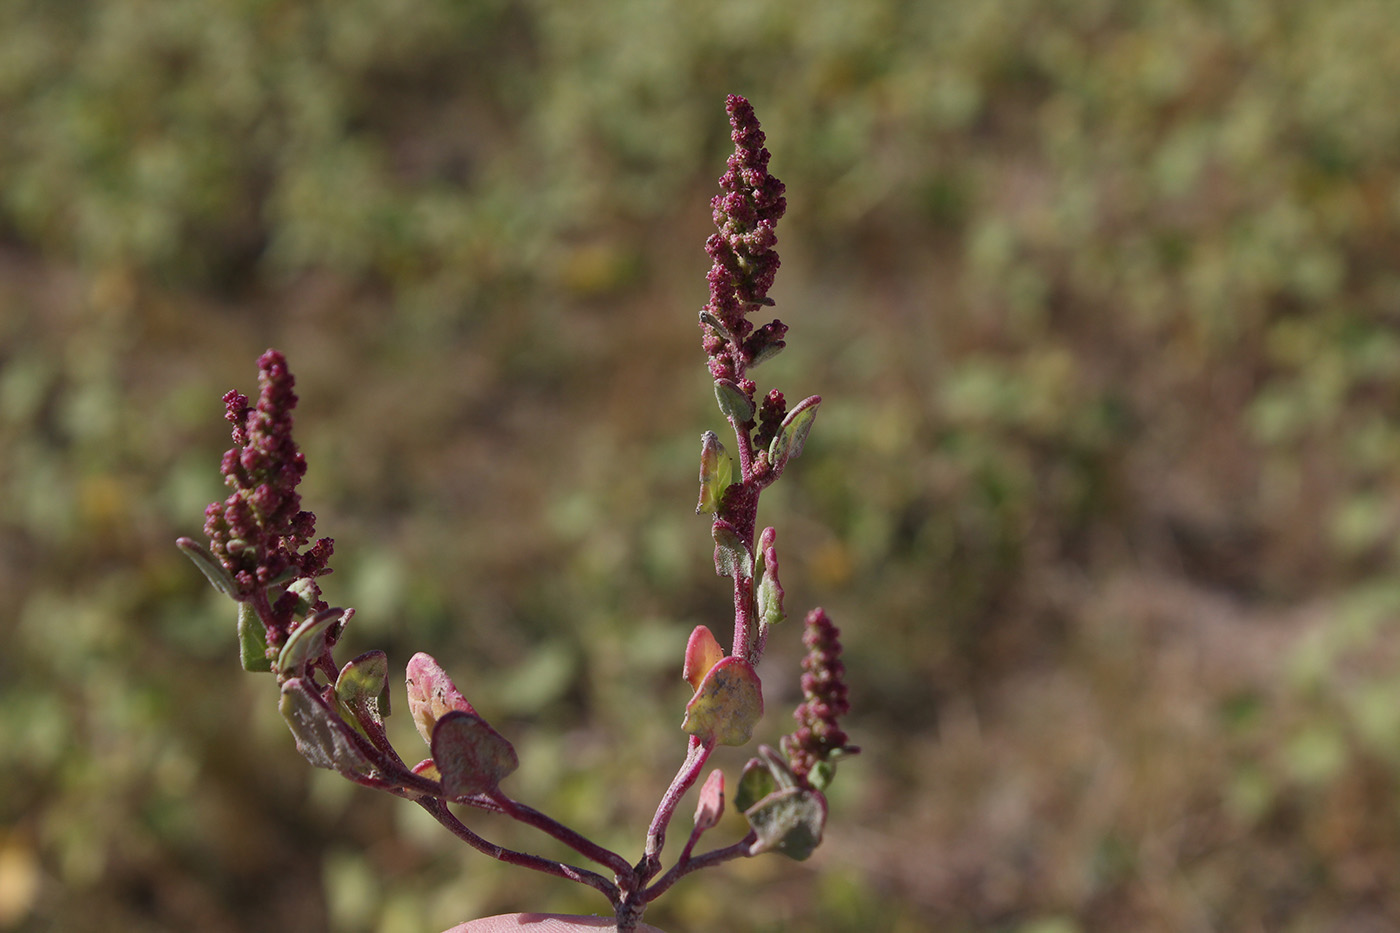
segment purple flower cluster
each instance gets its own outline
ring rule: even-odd
[[[210,540],[210,551],[234,579],[237,600],[263,603],[256,606],[273,645],[283,641],[303,601],[316,610],[325,608],[313,579],[330,572],[327,566],[333,547],[332,539],[322,538],[303,554],[315,531],[315,514],[301,509],[296,488],[307,470],[305,460],[292,437],[292,410],[297,403],[293,378],[280,351],[268,350],[259,359],[259,398],[254,408],[243,394],[231,390],[223,399],[235,446],[223,455],[220,471],[232,492],[227,499],[206,507],[204,529]],[[274,604],[267,603],[266,591],[271,586],[287,586]],[[294,588],[288,585],[298,580],[306,582]]]
[[[838,629],[822,609],[816,608],[806,616],[803,641],[809,652],[803,662],[804,673],[800,679],[805,701],[793,713],[799,728],[781,742],[795,775],[804,781],[818,764],[843,754],[853,754],[858,750],[848,745],[846,733],[840,728],[839,719],[849,712],[848,692],[844,679],[845,668],[840,658],[842,650]]]
[[[786,210],[785,185],[768,171],[770,153],[764,146],[765,136],[747,99],[731,94],[726,101],[735,149],[720,180],[723,193],[712,198],[713,218],[719,231],[708,238],[705,249],[714,263],[708,275],[710,299],[702,314],[702,343],[709,357],[709,369],[715,379],[741,380],[747,367],[781,350],[788,327],[776,319],[755,330],[746,316],[759,306],[773,304],[767,296],[780,263],[775,246],[777,222]]]

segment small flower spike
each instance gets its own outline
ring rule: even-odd
[[[849,712],[848,691],[844,681],[844,665],[840,659],[842,649],[837,628],[821,608],[811,610],[805,619],[803,641],[808,650],[801,682],[804,698],[794,714],[799,728],[781,742],[797,780],[822,788],[829,782],[836,759],[857,753],[859,749],[847,744],[847,735],[840,727],[839,718]]]

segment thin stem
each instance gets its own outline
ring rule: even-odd
[[[634,870],[624,857],[601,846],[581,834],[527,805],[517,802],[498,790],[490,796],[507,816],[538,829],[572,848],[587,858],[611,869],[617,876],[624,887]]]
[[[614,908],[620,903],[621,893],[617,885],[595,872],[565,863],[530,854],[508,849],[491,843],[469,829],[451,812],[443,801],[436,799],[419,799],[418,803],[440,823],[464,841],[482,853],[505,863],[533,869],[544,873],[574,881],[593,887],[605,895]]]
[[[713,850],[696,857],[688,859],[683,858],[664,875],[645,890],[644,899],[649,902],[668,890],[678,879],[694,871],[720,864],[726,861],[749,856],[751,846],[757,839],[756,832],[750,831],[742,840],[729,846]]]
[[[649,829],[643,858],[636,870],[639,879],[643,884],[660,869],[660,853],[664,847],[667,827],[680,800],[697,779],[714,747],[714,739],[702,742],[698,737],[691,736],[688,744],[687,755],[660,803]]]

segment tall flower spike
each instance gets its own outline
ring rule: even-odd
[[[308,551],[301,552],[314,535],[315,515],[301,509],[297,487],[305,473],[307,465],[292,436],[292,410],[297,403],[293,378],[280,351],[269,350],[259,358],[259,399],[253,407],[245,395],[232,391],[225,395],[226,419],[230,422],[235,446],[225,453],[220,470],[232,493],[225,501],[212,503],[206,510],[205,530],[214,556],[234,578],[237,598],[244,601],[271,585],[300,578],[306,582],[295,589],[288,587],[276,605],[268,608],[274,618],[262,620],[285,636],[290,629],[293,609],[304,600],[317,610],[326,608],[312,579],[326,573],[333,545],[330,538],[319,539]]]
[[[844,681],[844,665],[840,659],[842,649],[837,628],[821,608],[811,610],[805,619],[803,641],[809,652],[803,662],[804,673],[801,679],[804,701],[793,714],[799,725],[794,733],[783,738],[781,744],[798,779],[821,788],[830,780],[834,759],[858,753],[859,749],[847,744],[847,735],[840,727],[839,718],[849,712],[848,691]]]
[[[773,304],[767,295],[779,265],[776,243],[776,224],[786,211],[785,185],[768,171],[770,153],[764,146],[765,138],[750,103],[741,96],[729,95],[727,106],[735,149],[719,182],[723,192],[711,201],[717,231],[705,244],[713,264],[708,276],[710,299],[701,314],[703,345],[710,358],[709,368],[716,379],[741,380],[747,367],[780,351],[787,327],[776,320],[755,331],[747,317],[756,307]]]

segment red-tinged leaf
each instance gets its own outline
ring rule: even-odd
[[[441,774],[435,763],[432,759],[426,759],[421,761],[411,769],[414,774],[436,781],[441,781]]]
[[[518,768],[518,758],[511,744],[475,713],[452,709],[439,718],[432,732],[431,748],[434,762],[440,774],[444,792],[450,800],[495,790],[501,780]]]
[[[759,623],[763,628],[780,623],[786,618],[783,606],[784,591],[779,578],[779,566],[775,546],[776,530],[768,526],[760,535],[757,558],[755,563],[754,586],[755,601]]]
[[[758,838],[749,849],[751,855],[769,851],[776,851],[800,861],[809,857],[821,841],[827,814],[826,800],[820,792],[802,787],[790,787],[771,793],[745,811],[745,815]]]
[[[702,624],[693,629],[686,648],[683,669],[683,677],[694,689],[698,690],[701,682],[708,673],[724,656],[724,651],[709,629]]]
[[[357,720],[370,721],[382,727],[384,717],[389,714],[388,673],[387,655],[381,650],[374,650],[360,655],[345,664],[340,672],[335,685],[336,696]]]
[[[375,770],[373,764],[355,742],[351,728],[331,709],[316,691],[300,678],[291,678],[282,684],[279,709],[295,738],[298,751],[314,766],[334,770],[352,780],[360,780],[371,776]]]
[[[290,635],[280,651],[277,662],[279,677],[300,676],[305,666],[323,655],[326,649],[330,631],[336,623],[346,624],[354,613],[353,609],[334,608],[325,610],[303,621]]]
[[[776,471],[781,472],[789,460],[800,456],[813,423],[821,400],[819,396],[812,396],[800,402],[788,413],[770,444],[769,451],[769,462]]]
[[[724,811],[725,803],[725,785],[724,776],[721,770],[714,769],[701,787],[694,819],[695,825],[701,831],[707,830],[717,825]]]
[[[455,710],[475,715],[475,710],[456,687],[435,659],[422,651],[412,657],[407,665],[406,682],[409,707],[415,725],[426,743],[431,744],[434,725],[447,713]]]
[[[717,662],[705,676],[687,707],[682,726],[683,730],[704,740],[711,740],[723,745],[739,746],[749,742],[754,727],[763,715],[761,683],[751,664],[740,658],[730,656]]]

